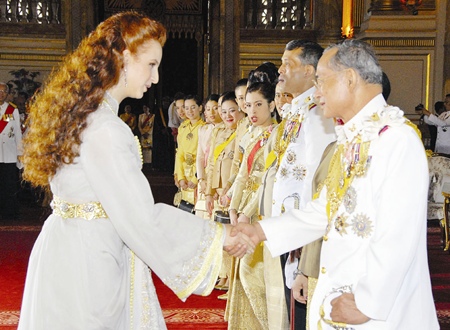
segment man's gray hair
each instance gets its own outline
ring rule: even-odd
[[[0,86],[5,86],[6,88],[6,93],[9,94],[9,89],[10,91],[8,84],[4,82],[1,82],[0,80]]]
[[[365,82],[375,84],[382,84],[382,69],[379,63],[376,55],[371,45],[361,40],[347,39],[342,42],[334,45],[329,46],[326,51],[337,48],[337,51],[334,57],[330,59],[329,64],[330,68],[336,71],[343,70],[349,68],[351,68],[358,72],[358,73]]]

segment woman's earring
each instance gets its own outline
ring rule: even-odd
[[[127,70],[128,69],[124,68],[125,76],[124,80],[125,78],[125,87],[127,87]]]

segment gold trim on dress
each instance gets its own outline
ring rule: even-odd
[[[79,204],[70,203],[61,199],[57,196],[54,196],[52,201],[50,205],[53,210],[53,214],[60,216],[64,219],[75,218],[79,218],[87,220],[91,220],[103,218],[108,218],[108,217],[100,202],[91,202]]]

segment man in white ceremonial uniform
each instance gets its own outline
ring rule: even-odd
[[[336,127],[337,143],[323,187],[318,197],[300,210],[294,210],[277,218],[265,219],[253,225],[240,224],[234,229],[248,233],[255,243],[264,240],[274,256],[306,244],[322,236],[323,240],[320,264],[321,269],[309,312],[309,325],[311,329],[391,329],[439,329],[432,293],[428,266],[426,241],[427,229],[426,213],[427,209],[428,169],[423,145],[415,130],[399,108],[387,105],[382,95],[382,70],[370,45],[360,40],[346,40],[339,44],[331,46],[325,51],[318,64],[315,94],[327,117],[341,118],[344,124]]]
[[[333,119],[324,117],[321,109],[314,103],[313,94],[315,90],[313,81],[318,61],[323,52],[323,48],[317,43],[305,40],[292,40],[286,46],[282,58],[282,64],[279,69],[279,83],[284,90],[290,92],[294,97],[290,107],[286,106],[283,110],[283,121],[279,126],[277,132],[271,136],[272,150],[268,157],[267,163],[272,163],[267,173],[262,209],[265,217],[278,216],[287,211],[301,207],[311,200],[312,194],[312,179],[319,163],[324,150],[328,144],[336,139]],[[297,269],[298,259],[291,262],[287,259],[289,254],[283,254],[281,258],[282,267],[285,268],[286,286],[285,292],[288,310],[291,304],[290,297],[290,291],[294,277],[293,272]],[[305,307],[294,301],[295,307],[294,321],[296,329],[305,329],[306,315]],[[267,202],[270,184],[274,185],[269,206]],[[269,173],[275,171],[275,178]]]
[[[0,210],[2,219],[16,219],[19,215],[19,208],[17,198],[19,187],[19,178],[18,167],[21,166],[18,158],[22,153],[21,141],[22,141],[21,123],[18,109],[10,103],[6,102],[9,92],[8,84],[0,81]]]
[[[445,107],[445,111],[438,116],[423,108],[424,119],[428,125],[433,125],[437,127],[437,135],[435,151],[439,153],[450,154],[450,94],[447,94],[444,103]]]

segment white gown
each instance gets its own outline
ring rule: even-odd
[[[81,204],[93,201],[100,202],[109,218],[88,220],[77,218],[64,219],[54,213],[47,219],[31,253],[26,282],[19,325],[19,329],[65,330],[74,329],[86,330],[97,329],[166,329],[163,317],[147,265],[183,300],[193,293],[205,295],[210,293],[220,270],[222,255],[223,227],[212,222],[204,220],[165,204],[155,204],[148,182],[141,170],[142,165],[138,145],[129,128],[117,117],[118,103],[107,93],[104,102],[88,119],[88,126],[83,133],[79,156],[73,164],[62,167],[51,181],[51,189],[54,195],[70,203]]]

